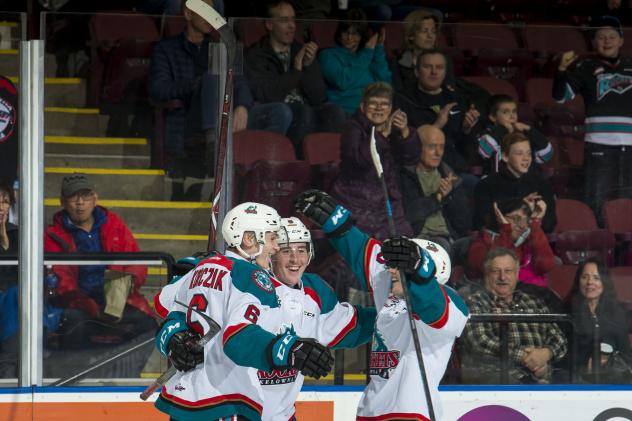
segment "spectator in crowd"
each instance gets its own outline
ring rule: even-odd
[[[415,89],[417,84],[417,80],[415,66],[418,55],[423,51],[428,51],[438,48],[438,32],[440,28],[442,17],[441,13],[433,9],[422,8],[408,14],[405,18],[403,23],[404,31],[404,41],[401,54],[391,66],[393,83],[394,89],[398,92],[406,92]],[[446,73],[444,85],[455,88],[456,83],[454,72],[454,66],[450,57],[446,56]]]
[[[326,102],[326,88],[317,58],[318,45],[312,41],[302,45],[295,41],[296,26],[294,9],[287,0],[271,0],[267,5],[267,18],[264,23],[267,35],[248,49],[245,55],[245,74],[256,100],[261,103],[280,101],[289,105],[293,114],[293,119],[287,134],[294,144],[298,156],[302,158],[302,141],[305,135],[314,132],[340,132],[345,120],[344,111],[337,105]]]
[[[62,324],[59,331],[61,348],[66,349],[82,349],[91,344],[101,343],[106,337],[109,343],[120,343],[150,331],[152,335],[157,326],[148,303],[140,291],[147,274],[146,266],[124,265],[98,265],[76,266],[57,265],[52,269],[59,281],[55,292],[57,303],[64,309]],[[93,184],[84,173],[74,173],[65,177],[62,182],[60,199],[63,209],[54,215],[53,225],[45,231],[44,248],[45,252],[138,252],[139,248],[130,230],[119,216],[103,207],[97,205],[98,195]]]
[[[349,115],[353,114],[360,104],[363,89],[371,83],[378,81],[391,82],[391,74],[387,63],[384,48],[385,30],[384,28],[369,37],[365,14],[360,10],[352,8],[347,15],[347,20],[340,22],[336,30],[335,39],[337,46],[320,51],[319,59],[322,73],[327,85],[327,96],[329,101],[340,106]]]
[[[212,28],[209,23],[183,5],[183,11],[186,22],[185,30],[177,36],[159,41],[155,46],[151,63],[150,84],[151,97],[155,101],[168,103],[165,126],[165,150],[167,158],[167,172],[171,177],[182,178],[185,168],[205,154],[200,154],[200,150],[213,144],[206,139],[207,135],[214,139],[217,127],[218,109],[218,92],[217,77],[209,72],[209,53]],[[274,131],[282,134],[286,133],[292,118],[291,111],[288,106],[280,102],[255,105],[248,84],[242,75],[235,75],[234,91],[233,130],[254,129]],[[206,155],[204,165],[207,169],[212,165],[210,149]],[[213,5],[213,0],[205,0],[208,4]]]
[[[552,364],[564,357],[567,351],[567,340],[557,324],[547,323],[509,323],[507,335],[509,351],[508,363],[509,367],[509,382],[514,383],[547,383],[551,381]],[[537,297],[517,289],[519,264],[518,258],[512,250],[502,247],[497,247],[490,250],[484,258],[484,288],[466,298],[466,302],[472,314],[491,313],[550,313],[546,303]],[[468,383],[496,383],[499,379],[501,344],[497,323],[470,323],[466,327],[461,355],[463,380]]]
[[[467,197],[462,186],[462,181],[443,160],[445,137],[441,130],[431,125],[423,125],[416,131],[421,142],[421,153],[418,165],[402,166],[399,175],[399,181],[406,218],[412,227],[415,237],[431,240],[441,245],[450,253],[452,244],[455,240],[468,235],[471,223],[471,217]]]
[[[392,111],[393,90],[389,84],[382,82],[375,82],[365,89],[359,110],[347,123],[342,135],[340,172],[333,186],[333,193],[353,214],[358,227],[372,236],[381,239],[388,237],[388,220],[383,200],[384,194],[372,161],[370,151],[371,130],[375,128],[376,145],[383,167],[393,214],[398,233],[411,236],[413,232],[405,218],[401,200],[401,194],[397,184],[396,165],[414,165],[418,161],[420,153],[420,144],[414,129],[409,127],[406,114],[400,110]]]
[[[494,203],[488,219],[489,223],[479,231],[470,244],[467,257],[467,269],[469,277],[473,279],[480,279],[485,270],[483,262],[488,252],[497,247],[501,247],[509,249],[516,255],[520,264],[518,278],[523,284],[531,284],[541,287],[548,287],[546,275],[555,265],[555,257],[546,236],[541,228],[541,220],[547,209],[546,202],[538,198],[533,199],[533,209],[522,199],[518,198]]]
[[[593,42],[597,55],[581,59],[575,64],[578,58],[574,51],[567,51],[561,57],[553,82],[553,98],[560,102],[572,99],[577,93],[583,96],[586,112],[584,146],[584,192],[585,200],[599,220],[603,203],[609,199],[632,196],[632,150],[632,109],[629,105],[632,101],[632,89],[628,89],[632,81],[632,58],[620,56],[620,51],[624,42],[623,33],[619,20],[610,16],[603,16],[591,22],[595,29]]]
[[[501,144],[501,160],[498,172],[490,175],[479,182],[475,188],[474,197],[474,218],[473,225],[476,230],[486,225],[486,218],[493,215],[493,203],[507,199],[516,198],[523,199],[533,211],[535,203],[538,200],[545,213],[537,212],[537,218],[541,219],[540,223],[544,232],[552,232],[556,224],[555,200],[552,188],[548,180],[543,177],[540,173],[530,170],[532,163],[532,151],[530,141],[523,132],[516,131],[503,137]]]
[[[594,356],[596,327],[598,326],[598,346],[600,357],[599,363],[601,375],[600,380],[610,382],[619,382],[627,376],[627,383],[630,379],[629,367],[627,373],[622,370],[617,374],[614,369],[614,362],[608,359],[619,359],[628,364],[632,364],[632,352],[628,335],[628,326],[625,313],[617,299],[615,290],[607,267],[597,258],[589,258],[578,266],[570,296],[569,313],[573,315],[578,348],[578,354],[576,360],[576,369],[581,370],[587,380],[595,380],[590,374],[595,363]]]
[[[408,91],[398,92],[395,102],[408,116],[413,127],[419,127],[426,124],[432,124],[443,131],[446,137],[445,162],[460,174],[467,169],[467,156],[472,154],[475,141],[470,135],[479,118],[480,114],[472,105],[468,106],[460,96],[452,89],[445,86],[446,68],[446,56],[437,50],[423,50],[417,58],[416,67],[417,84],[415,88]]]
[[[18,273],[17,266],[0,266],[0,378],[16,377],[18,364],[18,339],[16,334],[18,330],[18,310],[17,306],[18,290]],[[9,211],[15,200],[11,186],[6,180],[0,180],[0,255],[18,255],[18,227],[9,222]]]
[[[492,124],[481,134],[478,140],[478,147],[479,155],[484,159],[485,165],[485,174],[488,174],[499,171],[499,163],[501,159],[501,149],[500,145],[501,141],[507,134],[515,132],[521,132],[528,138],[532,147],[532,161],[541,164],[549,161],[553,155],[553,147],[546,137],[538,130],[518,120],[518,105],[515,99],[510,96],[502,94],[494,95],[490,98],[488,107],[489,113],[488,118]],[[531,171],[539,167],[531,166]]]

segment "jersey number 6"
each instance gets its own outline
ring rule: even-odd
[[[259,314],[260,316],[260,310],[254,305],[249,305],[244,315],[245,318],[254,324],[256,324],[258,320]]]

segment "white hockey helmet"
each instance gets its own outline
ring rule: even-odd
[[[425,239],[413,239],[411,240],[424,249],[429,253],[435,264],[437,281],[442,285],[447,283],[450,278],[451,270],[451,261],[447,252],[443,247],[436,243]]]
[[[225,216],[222,225],[222,235],[226,243],[227,247],[234,247],[242,253],[247,254],[242,250],[241,245],[243,238],[245,232],[253,232],[259,245],[259,251],[255,255],[249,257],[255,257],[262,252],[266,232],[279,232],[281,219],[277,211],[271,207],[263,204],[252,202],[246,202],[233,207]]]
[[[281,227],[285,229],[279,230],[279,237],[278,242],[280,247],[282,248],[287,245],[293,243],[306,243],[308,247],[309,257],[308,265],[314,255],[313,244],[311,238],[311,233],[299,218],[293,217],[281,219]]]

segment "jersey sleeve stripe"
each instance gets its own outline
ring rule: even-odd
[[[249,323],[242,323],[236,325],[230,326],[225,329],[223,336],[223,345],[227,345],[226,344],[230,339],[231,338],[239,332],[246,327],[252,325]]]
[[[357,309],[353,306],[354,313],[350,321],[327,346],[332,347],[336,346],[345,336],[357,326],[358,318]]]
[[[367,290],[369,293],[373,293],[371,274],[371,260],[373,253],[374,248],[380,245],[380,242],[372,238],[370,238],[367,243],[365,250],[364,263],[364,267]]]
[[[165,308],[160,301],[160,292],[158,292],[154,297],[154,307],[156,312],[160,317],[165,318],[168,314],[168,309]]]
[[[447,322],[449,318],[449,303],[450,301],[448,296],[443,286],[441,284],[440,287],[443,294],[443,296],[445,300],[445,307],[444,312],[440,317],[439,319],[434,322],[428,324],[428,326],[433,327],[431,328],[439,329],[443,327]]]
[[[305,293],[311,297],[314,302],[318,305],[319,309],[323,310],[322,309],[322,303],[320,298],[316,292],[316,291],[311,288],[307,287],[304,288]]]
[[[402,420],[429,421],[430,419],[420,414],[410,413],[390,413],[377,416],[357,416],[356,421],[379,421]]]
[[[161,392],[161,397],[178,405],[185,408],[203,409],[207,409],[210,407],[234,403],[247,405],[261,414],[263,407],[253,400],[242,394],[234,394],[222,395],[196,401],[189,401],[170,394],[163,388]]]

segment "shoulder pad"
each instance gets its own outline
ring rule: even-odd
[[[272,277],[267,271],[251,263],[239,260],[232,261],[231,277],[233,285],[240,291],[244,293],[249,293],[253,295],[264,305],[271,307],[278,307],[278,300],[275,289],[279,282]]]

